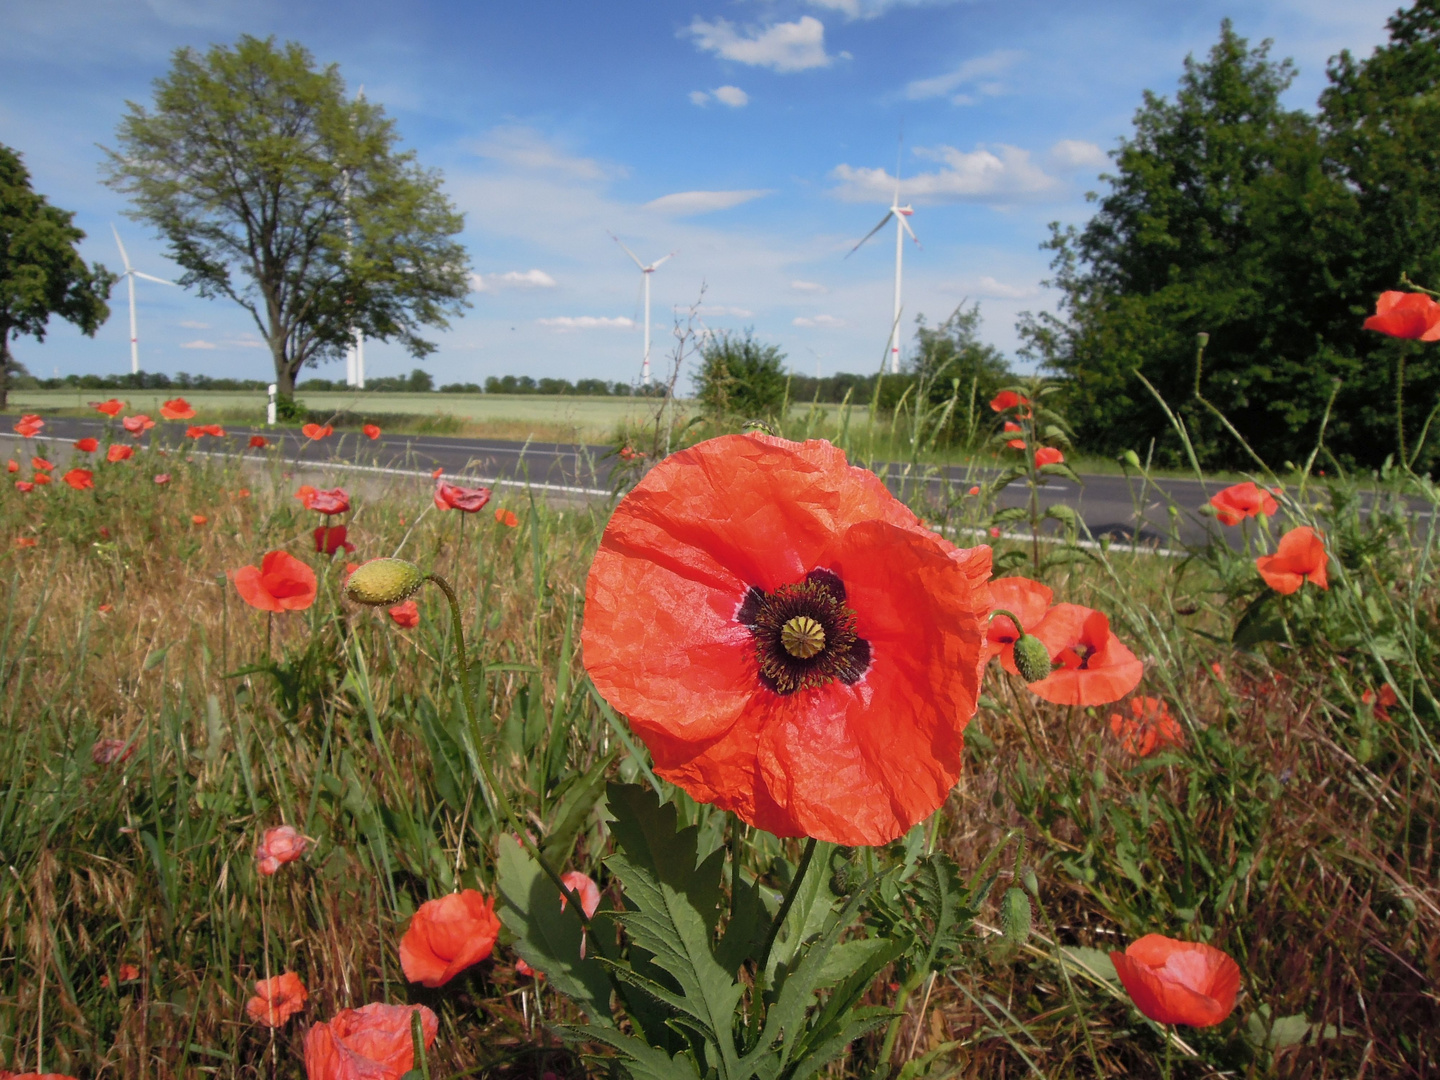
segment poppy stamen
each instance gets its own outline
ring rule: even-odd
[[[781,644],[791,655],[803,660],[811,658],[823,650],[825,643],[824,629],[818,621],[802,614],[787,621],[781,629]]]
[[[822,686],[837,678],[850,685],[859,680],[870,665],[870,645],[856,633],[856,613],[846,605],[846,590],[839,577],[827,570],[815,569],[800,583],[783,585],[768,593],[752,586],[737,613],[736,620],[749,628],[755,638],[760,681],[780,696]]]

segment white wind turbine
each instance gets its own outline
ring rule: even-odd
[[[900,335],[903,240],[906,233],[919,245],[918,240],[906,219],[914,213],[911,205],[900,206],[898,201],[900,186],[898,162],[895,189],[891,207],[878,224],[847,253],[846,258],[884,227],[893,216],[896,222],[894,309],[889,345],[890,370],[892,374],[899,372]]]
[[[612,237],[632,259],[641,271],[644,283],[644,346],[642,370],[642,386],[650,386],[650,325],[651,299],[650,282],[651,276],[658,267],[678,253],[674,251],[648,265],[644,264],[618,237],[611,233]]]
[[[174,283],[134,269],[130,264],[126,250],[115,227],[112,222],[112,233],[117,243],[124,267],[124,272],[121,276],[127,280],[129,305],[131,362],[132,374],[138,374],[139,370],[137,322],[136,318],[135,277],[162,284],[174,286]]]

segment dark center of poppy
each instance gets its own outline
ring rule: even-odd
[[[857,635],[855,612],[846,605],[846,591],[839,577],[825,569],[812,570],[803,581],[781,586],[768,593],[754,586],[749,590],[735,618],[748,628],[755,638],[760,679],[773,693],[788,695],[802,689],[815,688],[837,679],[851,685],[864,675],[870,663],[870,644]]]

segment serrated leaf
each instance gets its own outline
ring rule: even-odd
[[[1072,527],[1076,525],[1078,519],[1075,510],[1067,504],[1058,503],[1047,507],[1042,516],[1048,518],[1060,521]]]
[[[614,1048],[622,1057],[625,1069],[634,1080],[699,1080],[699,1074],[692,1059],[683,1053],[672,1056],[663,1050],[651,1046],[643,1040],[611,1028],[557,1026],[559,1033],[573,1041],[596,1041]]]
[[[1240,617],[1232,635],[1232,644],[1242,648],[1247,648],[1268,641],[1286,641],[1287,635],[1278,595],[1268,591],[1250,603]]]
[[[835,845],[821,842],[816,845],[807,875],[801,883],[786,919],[777,936],[767,963],[766,977],[772,979],[779,968],[793,966],[790,962],[805,942],[822,932],[835,911],[836,898],[829,884],[829,876],[823,868],[828,866]]]
[[[1028,511],[1022,507],[1006,507],[995,512],[991,518],[992,524],[1000,524],[1027,519]]]
[[[1058,476],[1070,480],[1080,486],[1084,486],[1080,477],[1068,466],[1062,463],[1051,463],[1039,467],[1039,473],[1045,476]]]
[[[549,816],[554,824],[541,846],[542,853],[552,867],[568,864],[575,841],[605,789],[607,771],[619,754],[617,749],[595,762],[587,772],[576,778],[566,787]]]
[[[733,914],[726,927],[725,933],[717,949],[717,959],[733,976],[746,961],[757,961],[768,933],[771,917],[762,899],[759,881],[742,882],[733,900]]]
[[[573,905],[561,910],[559,889],[524,848],[507,835],[500,840],[495,883],[500,900],[499,916],[506,927],[516,936],[515,950],[535,969],[547,975],[553,987],[570,997],[583,1009],[593,1025],[613,1026],[610,1010],[611,984],[601,963],[593,957],[580,959],[583,925]]]
[[[1076,946],[1060,948],[1063,957],[1076,968],[1097,978],[1110,983],[1118,983],[1119,979],[1109,954],[1103,950],[1093,948]]]

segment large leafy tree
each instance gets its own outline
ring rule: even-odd
[[[1083,442],[1098,449],[1144,448],[1152,438],[1178,453],[1163,412],[1134,372],[1138,371],[1188,417],[1202,451],[1212,463],[1243,460],[1241,452],[1194,403],[1196,333],[1211,334],[1201,391],[1230,417],[1258,451],[1278,461],[1297,455],[1316,433],[1335,378],[1357,375],[1355,318],[1336,285],[1352,277],[1345,232],[1353,218],[1351,192],[1326,170],[1318,126],[1309,114],[1285,108],[1280,98],[1294,76],[1290,63],[1271,60],[1268,41],[1253,49],[1227,22],[1205,61],[1189,58],[1173,101],[1148,92],[1134,119],[1134,133],[1114,151],[1115,169],[1093,219],[1081,230],[1053,228],[1052,246],[1062,314],[1029,318],[1021,325],[1030,353],[1069,378],[1071,411]],[[1357,432],[1337,424],[1331,434],[1355,444]]]
[[[186,47],[175,52],[170,73],[156,82],[153,111],[132,102],[117,131],[118,148],[108,152],[108,184],[133,196],[135,217],[157,228],[169,242],[169,255],[186,270],[180,282],[206,296],[227,296],[248,310],[268,342],[281,392],[290,393],[301,367],[342,354],[357,330],[372,338],[400,340],[416,357],[434,350],[419,334],[427,326],[441,327],[466,304],[468,262],[464,248],[453,239],[464,223],[441,190],[440,179],[397,148],[398,134],[379,106],[349,98],[335,65],[318,70],[304,47],[245,36],[232,48],[216,46],[203,56]]]
[[[43,342],[50,315],[58,315],[91,337],[110,314],[106,300],[115,278],[102,266],[87,267],[75,248],[86,234],[73,224],[73,214],[50,205],[45,197],[33,191],[30,176],[18,152],[0,144],[0,408],[5,408],[11,372],[23,370],[10,352],[11,337],[29,336]]]

